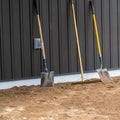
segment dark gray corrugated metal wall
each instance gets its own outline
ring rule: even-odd
[[[33,38],[39,36],[38,31],[35,11],[34,9],[33,0],[0,0],[0,80],[23,78],[37,76],[39,76],[42,69],[41,57],[40,50],[33,50]],[[79,71],[79,67],[78,63],[77,52],[73,22],[69,0],[39,0],[40,12],[43,30],[43,34],[45,42],[47,54],[47,60],[49,69],[54,70],[56,74],[68,73],[77,72]],[[120,47],[119,49],[120,44],[119,40],[120,40],[120,0],[94,0],[95,4],[95,8],[97,16],[99,30],[102,47],[104,66],[108,68],[116,68],[120,67]],[[93,31],[93,24],[89,10],[88,4],[89,0],[76,0],[75,4],[77,19],[78,28],[81,46],[84,68],[85,71],[93,70],[97,68],[99,64],[98,56],[95,42],[95,35]]]

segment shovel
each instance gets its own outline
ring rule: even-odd
[[[38,2],[39,1],[35,0],[35,5],[37,17],[38,26],[40,38],[41,49],[42,53],[43,61],[44,72],[41,73],[41,86],[44,87],[53,87],[54,81],[54,71],[49,72],[47,66],[46,57],[44,44],[42,32],[41,24],[39,12],[38,6]]]
[[[74,2],[74,0],[70,0],[71,3],[72,13],[74,24],[75,33],[77,46],[78,54],[79,61],[80,65],[81,74],[82,82],[84,82],[84,74],[83,69],[82,58],[81,54],[80,45],[79,39],[77,26],[75,13]]]
[[[101,49],[100,45],[100,41],[99,37],[97,24],[96,19],[95,11],[94,6],[92,1],[89,1],[89,5],[92,12],[93,24],[94,22],[94,27],[96,35],[96,39],[98,50],[99,58],[101,67],[100,65],[100,69],[97,69],[98,75],[99,73],[100,78],[103,83],[110,82],[111,82],[112,79],[111,78],[106,68],[104,70],[103,67],[103,63]]]

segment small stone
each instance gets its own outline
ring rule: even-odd
[[[23,117],[23,120],[27,120],[27,118],[25,117]]]

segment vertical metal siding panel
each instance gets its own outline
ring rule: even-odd
[[[103,51],[102,49],[103,53],[103,58],[104,62],[103,60],[104,66],[105,67],[110,68],[110,53],[111,55],[110,51],[111,47],[110,49],[110,18],[109,13],[110,15],[109,11],[110,13],[109,8],[110,10],[109,6],[110,8],[109,4],[109,0],[102,0],[102,32],[103,46]]]
[[[2,27],[1,22],[1,16],[2,18],[1,13],[1,0],[0,1],[0,81],[2,78],[2,57],[1,44],[2,35],[1,34],[1,25]]]
[[[77,53],[76,40],[74,26],[72,14],[72,10],[71,5],[69,1],[69,0],[68,1],[68,32],[69,46],[69,72],[77,72],[77,64],[78,60]]]
[[[42,29],[42,35],[44,30],[43,29],[43,13],[42,15],[43,11],[42,8],[43,4],[42,0],[40,0],[39,3],[39,11],[41,23]],[[43,58],[41,53],[43,52],[40,50],[40,72],[42,72],[44,70],[43,65],[43,61],[42,60]],[[44,40],[44,35],[43,38]],[[38,24],[38,23],[37,22],[37,24]],[[40,35],[39,34],[39,36],[40,36]],[[45,40],[44,41],[45,43]],[[46,51],[46,50],[45,49],[45,51]]]
[[[31,76],[34,76],[35,75],[34,66],[34,60],[35,62],[34,55],[34,51],[33,47],[34,43],[33,45],[34,41],[33,40],[34,36],[34,33],[33,35],[34,31],[34,20],[36,17],[35,11],[35,7],[33,3],[33,0],[30,0],[29,3],[29,12],[30,24],[29,22],[30,30],[30,46],[31,60]]]
[[[94,68],[94,46],[93,43],[94,45],[93,32],[94,32],[93,29],[93,22],[92,17],[89,10],[89,0],[85,0],[85,18],[86,32],[86,66],[87,68],[85,69],[89,70],[93,70]]]
[[[119,68],[120,66],[120,0],[118,0],[118,2],[117,6],[118,4],[117,8],[118,12],[117,10],[118,20],[118,50],[119,54],[118,52],[119,62],[118,60],[119,64]]]
[[[85,42],[86,44],[85,37],[85,13],[84,2],[85,4],[84,0],[79,1],[81,0],[77,0],[77,19],[78,31],[80,40],[80,44],[82,57],[83,67],[85,71],[86,64],[84,63],[86,63],[85,54]],[[79,64],[78,67],[79,69]]]
[[[20,35],[20,13],[19,15],[20,11],[19,4],[19,0],[12,0],[13,8],[13,12],[12,10],[13,14],[12,18],[13,22],[13,31],[10,32],[13,32],[13,40],[12,38],[13,44],[13,48],[14,52],[13,50],[14,60],[14,78],[21,78],[22,75],[21,70],[21,50]]]
[[[2,78],[2,73],[1,75],[2,66],[1,61],[2,63],[1,58],[2,60],[1,55],[1,42],[0,44],[0,81]],[[1,24],[0,26],[0,43],[1,41]]]
[[[110,27],[111,33],[110,32],[111,40],[111,68],[115,68],[118,67],[118,50],[117,46],[118,48],[117,44],[118,46],[117,35],[117,0],[110,0],[110,25],[111,23]]]
[[[13,1],[11,0],[10,3],[10,32],[11,46],[11,54],[12,62],[11,60],[12,72],[12,80],[14,78],[15,74],[14,60],[14,38],[13,25]]]
[[[21,63],[22,77],[24,77],[25,69],[24,65],[25,67],[24,60],[24,33],[23,20],[23,0],[20,0],[19,5],[20,3],[19,7],[20,5],[20,36],[21,50],[21,61],[22,59]]]
[[[102,42],[103,44],[102,35],[102,27],[101,29],[102,24],[101,26],[102,21],[100,20],[102,20],[101,9],[101,0],[96,0],[98,1],[94,0],[95,1],[94,6],[95,4],[95,10],[97,23],[99,35],[101,47],[102,52],[103,54],[103,51],[102,47],[103,49]],[[100,63],[98,55],[98,51],[97,46],[95,34],[95,29],[94,32],[94,51],[95,65],[95,69],[100,67]]]
[[[50,39],[51,53],[51,69],[55,71],[55,73],[57,73],[58,75],[59,71],[59,67],[60,69],[59,62],[59,45],[58,30],[58,3],[57,2],[59,1],[54,0],[50,0],[49,5],[50,3]]]
[[[2,71],[3,71],[2,73],[3,79],[10,79],[11,77],[11,55],[10,40],[10,24],[9,20],[10,22],[9,13],[9,9],[10,11],[9,6],[9,0],[2,0],[2,54],[3,52],[2,61]]]
[[[59,43],[60,49],[60,73],[68,73],[68,64],[69,66],[68,61],[68,44],[67,29],[67,1],[63,0],[60,0],[59,3],[59,39],[60,45]]]
[[[22,68],[23,73],[23,77],[29,77],[31,74],[31,60],[30,45],[30,28],[29,24],[30,26],[29,15],[29,0],[20,0],[22,1],[21,4],[21,29],[22,27],[21,31],[21,35],[22,47],[22,57],[23,55],[22,59],[23,57],[22,62],[22,66],[23,70]]]
[[[50,37],[49,32],[49,2],[48,1],[50,0],[42,0],[42,7],[41,5],[42,13],[42,20],[43,32],[43,36],[45,44],[46,55],[47,59],[47,63],[49,70],[50,68],[50,44],[49,35]]]

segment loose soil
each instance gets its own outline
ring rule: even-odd
[[[120,77],[114,77],[111,83],[104,84],[98,79],[94,79],[86,81],[84,84],[80,82],[76,83],[69,83],[57,84],[52,88],[42,88],[39,86],[32,86],[28,87],[26,86],[20,87],[16,87],[6,90],[0,90],[0,120],[119,120],[120,118]]]

